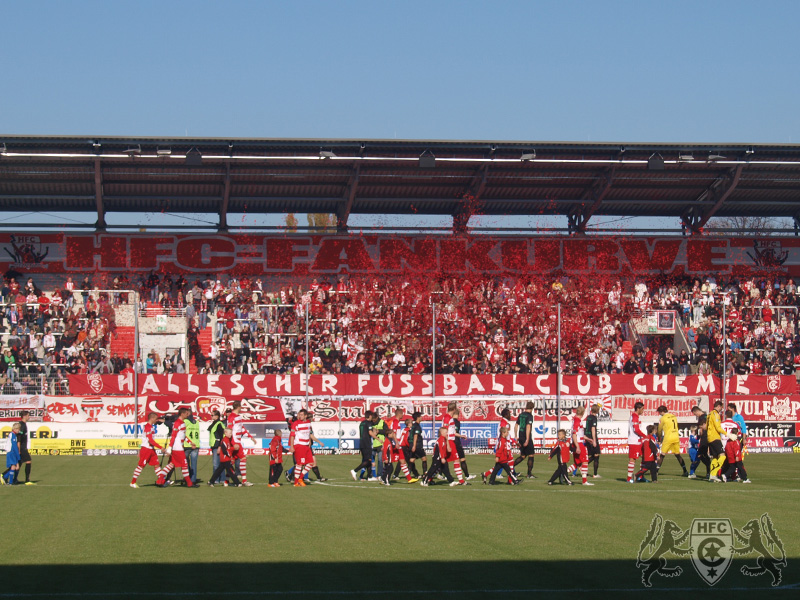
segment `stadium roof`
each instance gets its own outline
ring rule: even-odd
[[[227,213],[336,213],[341,231],[345,231],[350,214],[401,214],[452,215],[455,230],[464,230],[470,215],[566,215],[572,231],[582,232],[593,215],[679,217],[690,232],[700,230],[712,216],[756,216],[797,218],[800,214],[800,145],[445,141],[411,140],[257,139],[119,137],[56,137],[0,135],[0,205],[4,211],[97,211],[97,229],[106,228],[106,212],[218,213],[220,230],[227,230]]]

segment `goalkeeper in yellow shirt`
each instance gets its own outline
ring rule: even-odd
[[[665,405],[658,407],[657,411],[660,416],[658,427],[658,435],[661,442],[661,448],[660,455],[658,459],[658,468],[660,469],[664,459],[667,454],[674,454],[682,468],[684,477],[688,477],[689,474],[684,461],[681,455],[679,433],[677,419],[674,415],[670,413]]]
[[[721,438],[725,433],[721,425],[721,413],[724,404],[720,401],[716,401],[713,408],[708,416],[707,425],[708,452],[711,459],[710,464],[710,471],[709,482],[720,482],[719,473],[725,459]]]

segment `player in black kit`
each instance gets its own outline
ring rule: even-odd
[[[520,450],[520,454],[514,462],[515,467],[527,457],[527,478],[535,478],[532,472],[534,464],[534,447],[532,435],[533,416],[532,411],[535,405],[531,400],[526,403],[525,411],[518,416],[515,426],[515,433],[518,439]]]
[[[31,456],[28,447],[28,430],[27,423],[30,417],[29,411],[21,411],[20,416],[20,431],[18,435],[18,439],[20,448],[20,467],[24,462],[25,466],[25,485],[35,485],[34,482],[30,481],[31,467]]]
[[[598,417],[600,406],[596,404],[591,407],[590,415],[586,418],[584,433],[585,446],[587,451],[588,462],[591,466],[593,462],[593,478],[599,478],[598,472],[599,460],[601,451],[600,447],[598,429]]]

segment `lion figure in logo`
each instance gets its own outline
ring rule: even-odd
[[[645,587],[652,587],[651,578],[655,573],[667,578],[676,577],[682,574],[683,570],[680,566],[668,567],[666,556],[669,552],[676,556],[690,556],[692,551],[692,547],[684,548],[679,547],[688,541],[690,530],[684,531],[673,521],[663,519],[660,514],[656,514],[652,521],[648,532],[640,547],[637,557],[636,567],[642,569],[642,582]],[[644,558],[645,553],[649,553],[649,558]]]
[[[733,548],[734,555],[759,554],[755,565],[743,565],[740,570],[743,574],[749,576],[759,576],[768,572],[772,575],[772,586],[779,586],[782,580],[782,574],[781,567],[787,567],[786,557],[782,541],[777,535],[769,514],[765,513],[758,519],[752,519],[739,530],[734,530],[736,541],[745,545]]]

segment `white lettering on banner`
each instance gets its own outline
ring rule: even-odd
[[[145,380],[142,387],[142,393],[145,394],[151,392],[157,394],[161,393],[156,383],[153,375],[146,375]]]
[[[544,385],[544,381],[546,381],[547,377],[546,375],[540,375],[536,377],[535,383],[536,381],[536,386],[542,394],[550,394],[550,386]]]
[[[305,393],[307,388],[309,393],[313,393],[310,386],[308,386],[308,378],[309,376],[304,373],[299,375],[299,393]]]
[[[231,394],[238,396],[243,394],[245,390],[244,386],[240,382],[241,378],[241,374],[231,375],[231,382],[234,386],[232,390],[231,389]]]
[[[713,377],[709,375],[699,375],[698,378],[697,388],[695,393],[699,394],[704,393],[711,394],[716,391]]]
[[[210,393],[222,394],[222,390],[217,385],[219,379],[219,375],[213,374],[209,374],[206,381],[207,385],[207,388]]]
[[[408,374],[400,375],[400,380],[403,385],[401,391],[401,395],[405,396],[413,393],[414,387],[412,383],[412,376]]]
[[[750,392],[749,388],[745,385],[747,382],[747,376],[738,376],[736,379],[736,394],[749,394]]]
[[[282,389],[285,389],[286,393],[291,394],[291,375],[283,375],[285,376],[277,375],[276,378],[276,390],[279,391]]]
[[[750,396],[739,398],[731,396],[730,400],[735,402],[740,413],[746,420],[765,421],[800,421],[800,396],[794,395],[768,396],[764,397]]]
[[[443,379],[444,384],[443,387],[443,393],[446,395],[452,395],[457,393],[456,380],[455,376],[451,375],[445,375]]]
[[[382,375],[378,375],[378,381],[379,389],[382,393],[387,395],[391,393],[393,386],[393,378],[389,375],[389,381],[388,385],[384,385],[384,381],[385,377]]]
[[[495,391],[502,394],[504,389],[503,385],[496,381],[496,376],[493,374],[491,378],[492,383],[491,388],[492,391]]]
[[[332,395],[336,395],[336,387],[335,387],[337,379],[334,375],[323,375],[322,380],[321,393],[328,393]]]
[[[267,391],[266,387],[261,385],[266,379],[266,375],[258,375],[254,377],[253,382],[254,389],[260,394],[266,395]]]
[[[562,394],[580,393],[589,396],[634,394],[657,395],[706,395],[713,394],[722,382],[713,376],[629,375],[518,375],[468,375],[442,374],[433,379],[432,375],[359,374],[319,375],[289,374],[277,375],[192,375],[182,374],[164,375],[149,374],[139,377],[139,395],[182,394],[208,394],[232,397],[255,395],[304,395],[307,387],[310,394],[379,395],[402,397],[417,395],[432,395],[434,383],[437,395],[447,396],[464,395],[547,395],[553,393],[559,380]],[[105,395],[132,395],[134,390],[129,374],[123,377],[95,375],[91,380],[81,375],[69,376],[70,389],[74,395],[97,395],[101,389]],[[747,378],[729,378],[731,390],[745,390],[758,394],[798,394],[798,383],[792,376],[751,376]]]
[[[132,394],[135,393],[134,388],[134,377],[132,373],[118,375],[118,387],[121,393],[127,391]]]
[[[363,393],[364,389],[368,384],[370,380],[370,376],[365,374],[358,374],[358,393],[361,394]]]
[[[432,375],[422,375],[421,378],[425,387],[422,390],[421,395],[428,395],[432,394],[432,383],[433,379]]]

